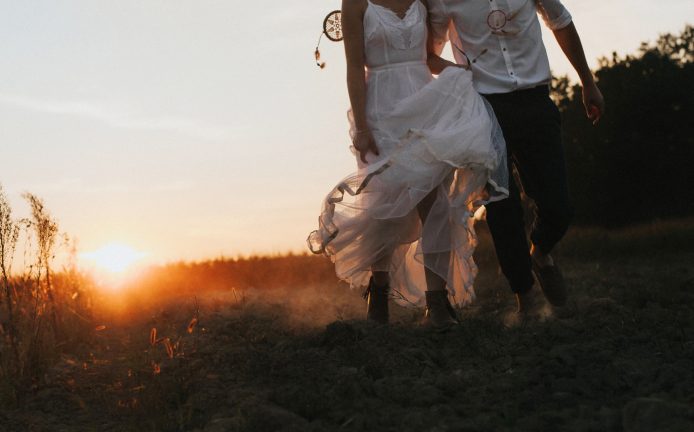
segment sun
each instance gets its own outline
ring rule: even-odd
[[[124,272],[136,263],[144,258],[148,254],[136,250],[131,247],[121,243],[114,242],[105,245],[98,249],[91,252],[87,252],[80,254],[82,258],[92,263],[99,268],[114,274],[119,274]]]

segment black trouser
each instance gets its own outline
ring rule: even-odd
[[[549,253],[566,232],[572,215],[572,210],[569,202],[565,161],[561,139],[560,116],[558,109],[549,96],[548,86],[539,87],[502,94],[484,95],[493,108],[503,132],[507,147],[509,171],[514,164],[520,176],[524,192],[536,202],[536,213],[530,239],[542,253]],[[493,239],[497,255],[502,271],[508,280],[513,292],[522,293],[530,289],[533,284],[528,241],[526,235],[519,189],[512,175],[509,175],[509,198],[487,205],[487,220]]]

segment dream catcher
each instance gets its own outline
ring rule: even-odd
[[[319,48],[323,36],[326,36],[330,40],[334,42],[338,42],[343,40],[343,35],[341,17],[341,10],[336,10],[329,13],[325,18],[323,24],[323,29],[319,37],[315,52],[315,58],[317,66],[322,69],[326,67],[326,63],[321,61],[321,56]]]

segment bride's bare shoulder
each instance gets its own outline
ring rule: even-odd
[[[359,14],[363,13],[367,6],[368,0],[342,0],[342,5],[341,10],[343,14],[351,15],[352,14]]]

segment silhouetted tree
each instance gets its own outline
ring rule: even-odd
[[[611,59],[601,58],[596,75],[607,104],[605,115],[598,127],[592,128],[586,119],[581,100],[580,86],[573,84],[564,76],[553,80],[553,96],[562,111],[563,131],[572,196],[576,210],[576,223],[615,226],[661,218],[694,215],[694,170],[691,165],[694,161],[694,27],[687,25],[680,35],[664,34],[653,44],[643,43],[637,54],[621,57],[614,53]]]

